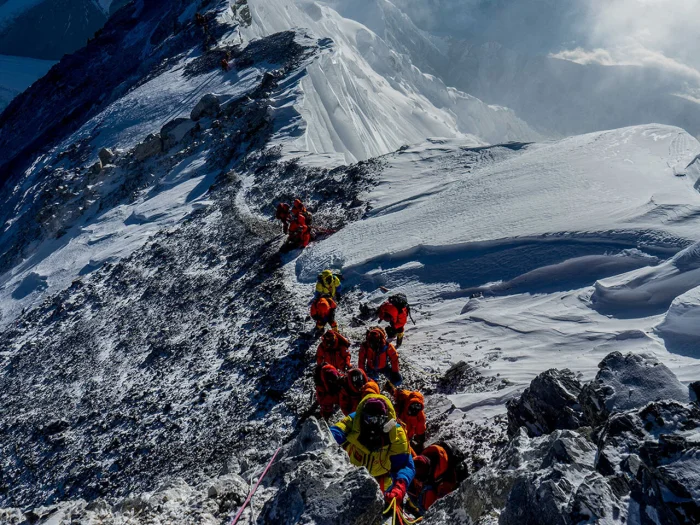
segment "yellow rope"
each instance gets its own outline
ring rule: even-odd
[[[383,514],[387,514],[389,511],[393,510],[392,519],[392,525],[397,525],[397,505],[396,498],[393,498],[391,502],[387,508],[383,512]]]
[[[424,517],[419,517],[413,520],[409,519],[401,509],[400,511],[395,497],[389,505],[383,512],[383,514],[387,514],[388,512],[393,510],[392,519],[392,525],[397,525],[397,514],[399,518],[398,524],[403,523],[409,525],[413,525],[422,521]]]

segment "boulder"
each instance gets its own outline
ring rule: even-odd
[[[163,142],[159,134],[149,134],[144,140],[144,141],[137,145],[134,150],[134,156],[137,161],[142,161],[163,151]]]
[[[655,400],[675,400],[681,402],[689,402],[688,388],[684,387],[669,368],[652,357],[629,353],[623,356],[620,352],[613,352],[604,358],[599,365],[599,371],[592,382],[584,386],[579,396],[579,400],[587,421],[594,426],[603,425],[612,412],[621,412],[642,407]]]
[[[167,150],[182,140],[197,127],[197,123],[190,119],[186,118],[177,118],[165,124],[160,131],[160,135],[163,141],[164,150]]]
[[[522,427],[496,460],[470,477],[451,495],[439,501],[426,515],[425,524],[452,523],[478,523],[486,516],[494,512],[500,512],[499,524],[570,524],[568,502],[574,498],[584,481],[595,475],[595,461],[596,447],[584,434],[570,430],[557,430],[549,435],[531,438]],[[612,504],[610,500],[601,501],[598,509],[594,511],[597,515],[607,513]]]
[[[578,399],[582,386],[573,373],[569,369],[560,370],[552,369],[538,375],[525,390],[520,398],[509,401],[507,405],[508,423],[508,432],[510,436],[515,435],[520,427],[524,426],[531,437],[548,434],[557,429],[575,429],[585,425]]]
[[[108,148],[103,148],[99,151],[98,155],[102,165],[106,165],[111,163],[114,160],[115,156],[114,152]]]
[[[379,486],[366,470],[351,465],[346,454],[333,440],[325,422],[319,421],[312,417],[304,424],[296,440],[283,449],[265,479],[266,486],[272,488],[271,495],[265,502],[258,519],[259,523],[314,523],[318,525],[345,524],[350,525],[373,524],[381,514],[384,502]],[[265,498],[263,494],[255,498]]]
[[[213,118],[217,117],[221,109],[220,102],[217,96],[213,94],[207,94],[198,102],[191,112],[190,116],[191,120],[196,121],[203,117],[209,117]]]
[[[624,497],[629,497],[634,504],[629,506],[628,522],[633,523],[646,523],[644,516],[658,516],[658,523],[668,523],[689,525],[700,523],[700,486],[698,472],[700,456],[700,408],[694,405],[665,400],[651,403],[640,409],[612,414],[600,432],[596,469],[609,480],[609,485]]]
[[[700,381],[694,381],[696,382],[692,382],[689,386],[689,392],[691,401],[695,402],[696,403],[700,403]]]

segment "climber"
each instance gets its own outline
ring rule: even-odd
[[[408,491],[409,495],[408,507],[419,515],[423,515],[437,500],[455,490],[460,481],[457,474],[457,467],[454,456],[450,455],[448,447],[441,444],[434,444],[425,448],[422,454],[413,458],[416,471],[415,478]]]
[[[331,431],[337,443],[345,449],[352,464],[366,467],[369,472],[378,482],[387,502],[396,499],[397,504],[402,505],[407,488],[413,480],[415,469],[404,430],[396,421],[396,415],[390,400],[382,395],[370,394],[359,403],[356,411],[331,427]]]
[[[288,237],[286,243],[288,247],[293,248],[306,247],[310,243],[311,237],[310,228],[307,226],[306,221],[303,215],[296,216],[292,216],[288,229]]]
[[[369,394],[380,394],[380,388],[376,382],[368,378],[365,372],[357,367],[348,371],[343,382],[342,381],[339,397],[340,408],[344,415],[348,415],[356,410],[357,406],[362,399]]]
[[[276,218],[282,222],[283,226],[283,233],[287,235],[288,231],[290,218],[290,204],[280,202],[276,209]]]
[[[370,378],[377,380],[380,373],[386,376],[394,386],[399,386],[402,381],[402,377],[399,371],[399,365],[398,354],[393,344],[387,342],[384,330],[380,327],[373,327],[367,332],[366,339],[360,347],[358,368],[364,370]]]
[[[336,410],[339,403],[339,396],[340,384],[342,377],[339,371],[333,366],[329,364],[318,365],[314,371],[314,381],[316,389],[316,398],[320,408],[321,415],[326,421],[330,418]]]
[[[226,58],[222,58],[220,63],[221,67],[224,72],[228,72],[230,69],[230,65],[227,59]]]
[[[330,296],[324,294],[313,302],[311,306],[310,313],[311,318],[316,321],[316,330],[322,332],[325,328],[326,324],[330,324],[331,329],[337,331],[338,326],[335,320],[335,313],[337,305]]]
[[[349,351],[350,341],[334,329],[326,332],[323,336],[320,344],[317,349],[316,357],[317,365],[327,363],[332,365],[337,368],[341,373],[351,368],[351,359]]]
[[[307,209],[301,200],[297,198],[293,202],[291,212],[293,216],[304,216],[305,220],[309,218],[309,213]],[[310,225],[310,221],[308,221]]]
[[[323,294],[327,294],[339,301],[342,291],[341,274],[334,274],[332,270],[327,269],[318,274],[314,296],[316,298]]]
[[[426,418],[424,410],[424,396],[419,391],[411,391],[392,387],[392,385],[388,385],[388,389],[394,399],[394,404],[398,419],[403,425],[410,443],[413,451],[420,453],[423,449],[426,437]]]
[[[410,307],[404,294],[399,293],[391,296],[380,307],[377,311],[377,316],[380,321],[388,321],[389,325],[386,330],[387,337],[392,338],[396,335],[396,348],[400,347],[402,343],[404,335],[404,329],[407,319],[410,314]]]

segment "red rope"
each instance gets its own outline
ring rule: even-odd
[[[230,525],[235,525],[238,521],[249,502],[256,491],[262,480],[265,476],[269,470],[274,460],[279,452],[281,447],[276,450],[271,459],[262,473],[254,487],[241,507],[236,515],[231,522]]]

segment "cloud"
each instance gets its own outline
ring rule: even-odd
[[[700,83],[700,71],[673,58],[667,56],[661,52],[648,49],[635,42],[630,44],[609,49],[600,48],[589,50],[579,47],[550,54],[551,57],[570,61],[582,64],[590,64],[594,63],[607,66],[624,65],[632,65],[660,69],[689,81]]]
[[[495,41],[527,54],[547,54],[582,63],[598,63],[608,65],[631,64],[661,69],[695,82],[700,81],[700,0],[390,0],[404,10],[418,26],[437,34],[455,36],[476,42]]]

